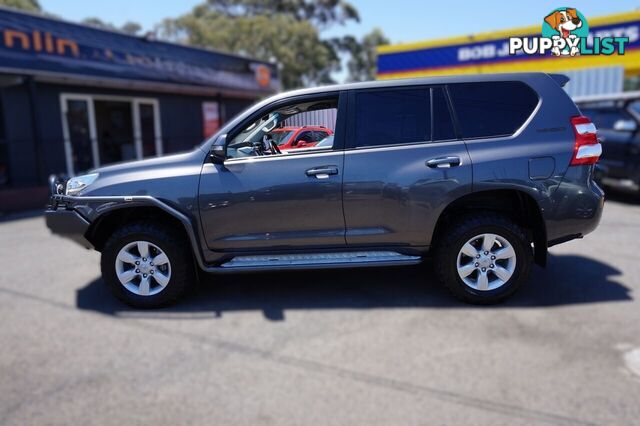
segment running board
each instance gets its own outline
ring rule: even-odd
[[[225,269],[241,269],[302,268],[309,268],[365,266],[383,266],[399,264],[413,264],[421,262],[421,257],[417,256],[410,256],[391,251],[361,251],[359,252],[348,252],[301,254],[265,255],[245,256],[238,256],[223,264],[219,267]]]

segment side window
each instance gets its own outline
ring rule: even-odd
[[[431,127],[430,95],[428,88],[412,88],[410,89],[395,89],[360,92],[356,94],[356,109],[355,138],[357,147],[376,146],[431,141]]]
[[[226,153],[228,158],[239,158],[253,156],[288,155],[305,152],[312,152],[316,149],[311,142],[315,142],[316,132],[305,128],[322,127],[335,131],[338,114],[338,96],[309,101],[281,105],[274,109],[265,111],[261,116],[246,124],[240,129],[231,131]],[[332,150],[332,144],[317,147],[317,150]],[[303,144],[295,144],[301,140],[309,143]]]
[[[523,83],[515,81],[508,82],[485,82],[452,84],[448,86],[452,99],[454,109],[457,116],[463,138],[479,138],[509,136],[515,133],[525,122],[536,108],[538,101],[537,95],[530,87]]]
[[[433,128],[433,140],[435,141],[456,139],[454,127],[449,107],[447,102],[445,93],[443,88],[437,87],[432,90]]]
[[[317,142],[322,140],[328,136],[328,133],[326,132],[321,131],[317,131],[315,132],[314,133],[314,142]]]
[[[295,141],[293,142],[294,146],[298,144],[297,143],[301,141],[304,142],[311,142],[313,141],[312,132],[310,131],[305,131],[307,132],[302,132],[297,136]]]

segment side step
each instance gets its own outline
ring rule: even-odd
[[[421,262],[421,257],[417,256],[410,256],[391,251],[360,251],[358,252],[347,252],[303,254],[262,255],[250,256],[238,256],[221,265],[221,268],[228,269],[250,269],[293,268],[307,268],[367,266],[383,266],[401,264],[413,264]]]

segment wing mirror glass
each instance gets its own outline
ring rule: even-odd
[[[634,120],[624,119],[620,119],[615,122],[613,128],[614,130],[619,131],[629,132],[633,132],[637,130],[637,125],[635,121]]]
[[[227,155],[226,134],[220,136],[213,144],[211,148],[210,155],[214,163],[218,164],[222,164],[226,158]]]

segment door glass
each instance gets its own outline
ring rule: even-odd
[[[156,139],[155,124],[154,105],[141,103],[139,105],[140,127],[143,157],[150,157],[156,155]]]
[[[281,155],[291,155],[307,153],[323,150],[328,150],[333,147],[333,143],[316,146],[318,141],[312,128],[306,131],[305,127],[322,127],[324,135],[329,136],[333,135],[336,127],[338,98],[328,98],[315,101],[283,105],[274,110],[266,113],[254,121],[247,124],[241,129],[230,133],[227,149],[227,158],[236,158],[254,156]],[[301,141],[305,143],[295,143]]]
[[[405,89],[379,90],[356,93],[356,147],[378,146],[431,141],[430,102],[428,89],[417,88],[415,89]]]
[[[134,141],[132,119],[132,107],[130,102],[114,101],[95,101],[95,108],[96,126],[99,145],[100,161],[101,164],[108,164],[128,160],[137,159]]]
[[[89,170],[93,167],[93,163],[89,122],[89,113],[88,102],[84,100],[67,100],[67,121],[72,154],[73,170],[76,174]]]

